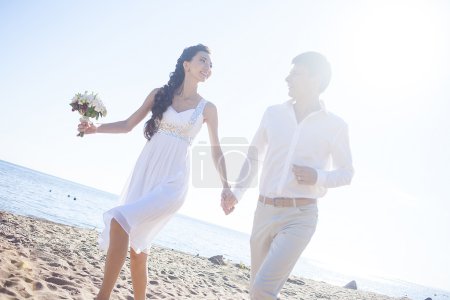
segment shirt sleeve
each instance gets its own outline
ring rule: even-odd
[[[352,162],[352,157],[349,142],[348,126],[345,124],[341,129],[336,136],[331,148],[331,156],[333,164],[333,169],[329,171],[323,170],[315,170],[318,172],[317,185],[323,186],[327,188],[332,188],[350,184],[354,173]]]
[[[268,114],[266,110],[259,126],[249,146],[245,161],[241,168],[239,177],[236,182],[236,185],[232,188],[232,192],[235,196],[239,202],[242,198],[244,193],[251,185],[253,181],[258,175],[258,167],[264,156],[267,146],[267,122]]]

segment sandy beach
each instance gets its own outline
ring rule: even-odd
[[[0,212],[0,299],[93,299],[101,283],[105,256],[97,246],[97,231],[63,225],[40,219],[15,215],[7,212]],[[146,299],[248,299],[249,268],[226,260],[224,265],[215,264],[206,258],[187,254],[174,250],[155,246],[149,258],[149,282]],[[399,299],[367,292],[351,290],[303,278],[290,277],[281,293],[281,299]],[[132,300],[133,298],[128,259],[119,277],[111,299],[119,299]]]

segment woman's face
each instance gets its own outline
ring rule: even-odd
[[[207,52],[200,51],[193,57],[191,61],[184,62],[185,71],[185,75],[194,77],[197,80],[203,82],[211,76],[211,71],[212,65],[211,61],[210,56]]]

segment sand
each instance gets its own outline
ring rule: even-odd
[[[98,231],[85,229],[59,224],[37,218],[20,216],[5,212],[0,212],[0,299],[94,299],[101,284],[105,256],[97,245]],[[147,299],[248,299],[249,267],[225,261],[225,265],[214,264],[206,258],[187,254],[171,249],[155,246],[149,258],[149,282],[147,290]],[[285,285],[281,293],[281,299],[378,299],[399,299],[367,292],[351,290],[303,278],[291,277]],[[128,257],[110,299],[119,299],[132,300],[133,296],[129,266]]]

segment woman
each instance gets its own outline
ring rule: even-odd
[[[198,83],[206,81],[211,74],[210,50],[205,46],[200,44],[185,49],[177,62],[175,70],[170,76],[168,83],[161,88],[153,90],[146,99],[141,107],[127,119],[119,122],[104,124],[97,127],[91,124],[79,123],[78,130],[86,134],[99,133],[125,133],[130,131],[152,111],[152,117],[146,122],[144,134],[148,141],[138,159],[132,174],[122,195],[122,204],[104,213],[105,228],[99,239],[100,247],[107,251],[103,282],[96,300],[108,299],[127,256],[128,245],[130,245],[130,262],[134,299],[144,299],[147,285],[147,259],[152,239],[183,204],[187,192],[190,169],[189,147],[192,140],[200,130],[204,121],[208,127],[213,159],[222,180],[224,192],[228,192],[227,176],[218,137],[218,120],[216,107],[202,98],[197,91]]]

